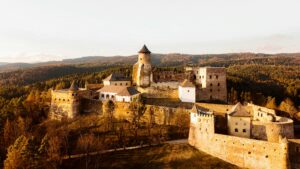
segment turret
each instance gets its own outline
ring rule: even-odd
[[[69,111],[67,116],[69,117],[67,118],[72,118],[76,116],[78,113],[79,115],[80,105],[79,98],[78,94],[79,88],[77,84],[73,81],[69,89],[70,105],[70,111]]]
[[[140,51],[138,53],[138,59],[137,63],[133,66],[133,76],[132,74],[133,80],[133,84],[134,84],[140,87],[149,87],[151,82],[152,73],[151,58],[151,53],[149,49],[148,49],[146,45],[144,45]]]
[[[144,45],[140,51],[137,53],[139,53],[138,56],[138,60],[139,64],[151,64],[151,60],[150,60],[151,58],[150,57],[151,53],[149,49],[148,49],[146,45]]]

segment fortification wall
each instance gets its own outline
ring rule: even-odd
[[[66,90],[61,90],[57,91],[52,91],[51,94],[51,101],[50,112],[49,114],[51,119],[60,119],[64,117],[68,117],[71,118],[75,116],[79,113],[80,109],[80,102],[78,97],[77,96],[73,96],[71,95],[73,94]]]
[[[188,111],[184,109],[182,109],[184,115],[180,117],[186,119],[179,119],[179,113],[176,108],[172,108],[168,107],[151,105],[146,105],[147,109],[145,113],[141,118],[141,122],[149,123],[153,123],[163,125],[177,125],[178,120],[186,121],[184,122],[189,125],[189,119],[190,119]],[[131,121],[133,117],[132,118],[132,113],[130,109],[129,110],[130,103],[119,102],[115,102],[116,106],[115,110],[114,117],[118,119],[125,119],[129,121]]]
[[[189,144],[196,147],[198,149],[212,155],[222,159],[230,163],[243,167],[253,169],[289,169],[288,154],[288,143],[273,143],[269,142],[238,137],[226,135],[218,134],[201,134],[199,131],[197,126],[191,124],[190,128],[189,139]]]
[[[280,122],[268,122],[256,121],[252,121],[252,124],[251,137],[255,139],[265,140],[271,142],[279,142],[282,138],[286,137],[286,138],[290,139],[294,138],[294,131],[293,120],[282,117],[279,119],[285,119]]]
[[[169,81],[167,82],[155,82],[157,83],[153,82],[151,83],[151,87],[161,89],[174,89],[178,90],[178,87],[180,83],[179,81],[175,81],[171,82],[173,81]]]
[[[170,89],[162,87],[152,87],[144,88],[138,87],[137,90],[142,93],[142,96],[148,98],[178,98],[178,91],[177,87],[176,89]]]

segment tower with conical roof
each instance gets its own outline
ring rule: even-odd
[[[151,53],[149,49],[148,49],[146,45],[144,45],[140,51],[138,53],[138,59],[137,63],[133,66],[133,84],[134,84],[140,87],[149,87],[151,83],[152,68],[151,63]]]
[[[73,81],[69,89],[69,100],[68,98],[69,104],[69,110],[67,116],[68,118],[72,118],[79,114],[80,108],[79,96],[78,95],[79,88],[76,82],[74,81]]]

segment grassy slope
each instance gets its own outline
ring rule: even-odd
[[[91,169],[95,168],[116,169],[124,169],[122,168],[131,169],[200,169],[239,169],[239,167],[232,165],[217,158],[204,153],[186,144],[167,144],[158,146],[133,150],[127,150],[120,152],[107,153],[101,156],[95,156],[90,160],[87,167]],[[62,168],[71,168],[73,169],[86,168],[85,164],[85,158],[78,159],[64,160]]]

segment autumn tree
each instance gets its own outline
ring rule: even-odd
[[[90,155],[90,153],[94,151],[98,151],[103,149],[103,145],[101,143],[92,133],[87,133],[89,134],[84,134],[80,135],[79,139],[77,141],[77,149],[80,151],[85,153],[85,165],[86,169],[90,168],[89,167]]]

